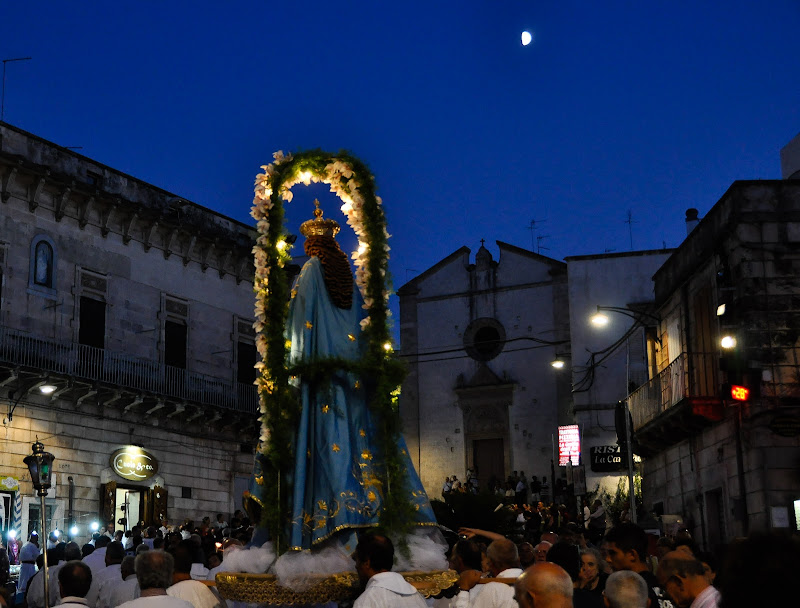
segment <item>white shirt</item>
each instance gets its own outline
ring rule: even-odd
[[[168,595],[154,595],[156,596],[139,597],[131,601],[126,602],[120,605],[120,608],[193,608],[192,604],[182,599],[172,597]]]
[[[514,598],[514,586],[503,583],[492,582],[477,585],[468,593],[461,591],[455,599],[454,608],[517,608],[517,604]],[[499,573],[496,578],[511,578],[515,579],[523,573],[521,568],[510,568]],[[478,589],[476,594],[471,593]]]
[[[82,559],[83,563],[90,567],[94,578],[100,571],[106,568],[105,557],[107,547],[102,547],[97,549]]]
[[[710,585],[700,593],[691,604],[690,608],[717,608],[720,600],[720,593],[714,586]]]
[[[44,577],[43,570],[39,570],[30,580],[28,584],[27,601],[29,608],[44,608]],[[67,563],[63,560],[54,565],[48,565],[49,606],[54,606],[61,602],[58,583],[58,571]]]
[[[82,597],[72,596],[66,596],[57,606],[68,608],[86,608],[88,605],[86,599]]]
[[[109,608],[110,593],[113,587],[118,583],[122,583],[121,568],[121,564],[113,564],[108,566],[93,576],[93,582],[97,581],[98,598],[96,605],[97,608]]]
[[[185,580],[174,584],[167,589],[167,594],[172,597],[182,599],[188,601],[195,608],[218,608],[220,605],[220,601],[212,591],[202,582],[195,580]]]
[[[426,602],[414,587],[405,580],[401,574],[394,572],[382,572],[370,577],[365,590],[353,604],[353,608],[401,608],[405,607],[416,608],[427,608]]]
[[[140,597],[140,588],[135,574],[131,574],[125,579],[106,587],[108,587],[107,595],[105,599],[109,608],[115,608],[123,603],[131,601]]]

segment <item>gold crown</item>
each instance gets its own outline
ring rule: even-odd
[[[314,214],[316,219],[304,221],[300,227],[300,231],[303,236],[307,237],[315,235],[335,237],[340,230],[340,225],[335,220],[322,218],[323,212],[317,199],[314,200],[315,208]]]

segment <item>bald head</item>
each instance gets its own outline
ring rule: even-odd
[[[613,573],[608,577],[604,591],[605,604],[610,608],[647,608],[648,604],[648,587],[646,581],[638,574],[629,570],[622,570]]]
[[[490,569],[495,576],[506,569],[519,567],[519,556],[517,547],[515,543],[508,539],[499,539],[492,542],[487,549],[487,556],[490,561]]]
[[[573,583],[568,573],[558,565],[548,562],[541,562],[529,567],[517,580],[515,584],[515,596],[520,608],[547,608],[572,608]]]

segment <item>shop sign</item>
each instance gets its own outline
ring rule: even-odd
[[[615,472],[625,470],[626,466],[622,459],[622,454],[619,446],[613,445],[607,445],[605,446],[595,446],[590,448],[590,462],[591,470],[595,472]]]
[[[0,480],[0,490],[7,491],[15,491],[19,489],[19,480],[9,475]]]
[[[775,434],[786,437],[796,437],[800,432],[800,418],[787,415],[780,415],[774,417],[769,424],[769,429]]]
[[[114,452],[111,457],[111,465],[114,471],[122,478],[133,481],[140,481],[145,480],[155,475],[158,470],[158,462],[151,454],[142,448],[135,446],[127,446]]]

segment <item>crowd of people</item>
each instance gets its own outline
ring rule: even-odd
[[[33,531],[25,544],[13,551],[8,548],[0,552],[0,581],[6,592],[2,598],[7,606],[15,604],[30,608],[45,608],[44,555],[46,550],[48,566],[48,606],[63,604],[67,596],[60,589],[61,570],[71,564],[63,576],[90,580],[90,585],[79,603],[90,608],[112,608],[146,595],[135,564],[142,560],[144,569],[169,566],[169,585],[163,577],[157,581],[170,597],[185,598],[196,608],[213,608],[223,603],[201,580],[211,580],[220,571],[225,548],[245,546],[251,539],[254,527],[242,511],[237,511],[228,523],[221,513],[213,521],[207,516],[198,524],[189,519],[174,528],[165,520],[158,526],[137,525],[128,530],[112,531],[111,526],[100,528],[87,543],[80,545],[73,540],[59,541],[62,536],[57,529],[49,534],[43,552],[38,534]],[[18,581],[14,582],[9,577],[10,565],[20,565]],[[70,601],[75,604],[74,594],[69,593]],[[173,602],[173,608],[181,608]]]
[[[486,529],[462,528],[450,537],[448,564],[458,575],[457,584],[440,597],[427,600],[393,568],[395,550],[391,539],[375,531],[362,534],[352,557],[362,587],[353,608],[415,607],[456,608],[735,608],[776,604],[791,597],[792,574],[800,568],[800,542],[797,537],[763,534],[733,542],[722,565],[713,554],[702,551],[685,529],[672,536],[652,537],[639,526],[624,520],[597,537],[575,521],[564,521],[558,530],[527,525],[536,517],[527,516],[521,537],[518,530],[509,535]],[[248,544],[253,527],[240,512],[228,524],[220,514],[214,523],[205,517],[199,527],[189,520],[173,530],[167,524],[122,532],[97,532],[89,543],[61,542],[51,534],[47,543],[49,606],[72,608],[224,608],[225,603],[208,582],[225,569],[225,553]],[[19,587],[22,608],[45,608],[44,560],[35,535],[18,551],[22,568]],[[0,608],[13,607],[12,596],[0,593]],[[602,505],[588,508],[589,516]]]

